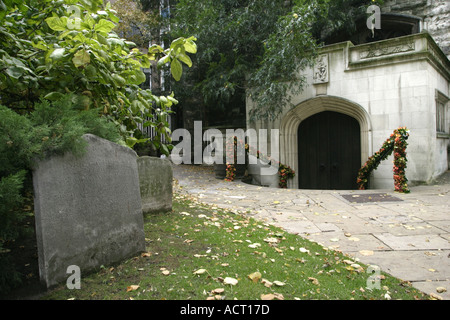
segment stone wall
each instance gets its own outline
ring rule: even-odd
[[[85,135],[84,138],[88,143],[86,154],[78,158],[69,153],[63,156],[55,156],[37,163],[33,172],[33,179],[35,198],[35,214],[40,276],[43,283],[50,287],[68,278],[67,269],[71,266],[77,266],[82,275],[91,270],[126,259],[145,249],[145,240],[136,153],[130,149],[92,135]]]
[[[446,0],[386,0],[382,8],[382,12],[389,13],[387,12],[394,13],[405,14],[417,16],[423,19],[424,21],[423,29],[427,30],[450,60],[450,1]]]

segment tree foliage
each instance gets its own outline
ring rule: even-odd
[[[117,0],[112,4],[112,8],[116,11],[120,20],[115,29],[116,32],[123,37],[135,43],[139,48],[147,48],[149,44],[156,39],[159,40],[159,32],[162,22],[158,8],[144,7],[139,1],[121,0]]]
[[[289,1],[271,0],[201,0],[195,1],[181,0],[177,2],[173,27],[173,36],[196,35],[200,52],[196,57],[196,67],[188,71],[190,80],[195,83],[198,94],[202,95],[208,105],[220,105],[232,100],[234,95],[248,93],[257,106],[252,111],[249,120],[266,119],[275,119],[285,106],[290,104],[291,96],[303,90],[306,84],[302,70],[314,63],[317,51],[325,38],[338,30],[354,28],[354,19],[366,14],[366,9],[369,4],[377,4],[381,1],[361,0],[293,0]]]
[[[174,78],[179,81],[183,70],[181,64],[191,65],[188,53],[196,53],[195,37],[177,39],[166,49],[154,44],[145,54],[137,48],[135,43],[119,37],[114,30],[119,19],[109,2],[103,6],[103,0],[1,0],[0,5],[0,19],[5,22],[0,26],[0,103],[21,112],[30,112],[40,97],[53,101],[68,93],[72,93],[85,110],[95,109],[118,125],[130,146],[143,137],[137,126],[148,118],[152,120],[145,123],[165,133],[170,139],[167,121],[158,122],[154,112],[167,111],[178,101],[172,96],[162,97],[153,95],[150,90],[142,90],[139,86],[146,78],[141,68],[148,68],[153,59],[161,66],[169,63]]]

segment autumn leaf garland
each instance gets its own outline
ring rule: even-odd
[[[369,158],[359,171],[357,179],[358,189],[363,190],[367,189],[369,176],[372,171],[377,169],[378,165],[390,155],[394,152],[394,168],[393,166],[395,191],[403,193],[410,193],[408,186],[405,171],[407,164],[406,152],[407,142],[409,135],[409,130],[405,127],[400,127],[394,131],[391,135],[383,144],[379,151]],[[295,176],[295,172],[292,168],[264,155],[259,151],[251,148],[248,144],[244,144],[246,152],[252,151],[256,154],[258,159],[263,159],[268,163],[278,163],[279,184],[280,188],[287,188],[287,181]],[[234,156],[234,163],[227,162],[226,171],[226,181],[233,181],[236,175],[235,170],[236,156]],[[235,136],[232,143],[227,142],[227,154],[231,153],[231,157],[235,154],[238,144],[237,138]]]
[[[409,193],[410,191],[407,184],[407,180],[405,172],[407,161],[406,154],[407,140],[409,136],[409,130],[405,127],[400,127],[394,131],[391,135],[383,144],[380,150],[370,157],[359,171],[358,173],[357,182],[359,190],[363,190],[367,189],[369,176],[372,171],[377,169],[378,165],[390,155],[394,152],[394,165],[393,169],[394,175],[394,181],[395,191],[403,193]]]

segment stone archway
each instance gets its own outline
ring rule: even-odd
[[[369,115],[363,107],[355,103],[343,98],[331,96],[321,96],[315,98],[309,99],[301,103],[289,111],[283,118],[281,122],[280,133],[280,157],[281,163],[288,165],[296,172],[299,172],[298,161],[298,129],[301,122],[306,119],[315,114],[326,111],[331,111],[341,113],[352,117],[358,121],[360,127],[361,159],[361,165],[367,160],[372,149],[372,127]],[[298,179],[290,179],[288,183],[288,187],[298,189],[299,187]]]

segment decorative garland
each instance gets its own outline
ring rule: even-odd
[[[291,178],[295,177],[295,171],[291,168],[288,166],[284,165],[280,163],[279,166],[278,174],[280,178],[280,180],[279,184],[280,188],[287,188],[287,180]]]
[[[233,137],[232,139],[233,141],[228,140],[226,144],[226,160],[227,158],[226,167],[226,175],[225,180],[230,182],[234,180],[236,175],[236,171],[235,164],[237,161],[236,156],[237,158],[236,152],[235,152],[237,148],[237,137]],[[233,163],[228,163],[228,159],[232,158],[233,156]]]
[[[234,165],[235,164],[228,164],[227,162],[226,169],[226,175],[225,180],[230,182],[234,180],[236,175],[236,169]]]
[[[409,136],[409,132],[406,127],[400,127],[393,132],[390,137],[383,144],[380,150],[370,157],[359,171],[358,173],[357,182],[359,190],[365,190],[368,186],[368,180],[370,173],[374,170],[376,170],[381,161],[385,160],[390,155],[394,152],[394,166],[393,170],[394,174],[394,179],[395,191],[403,193],[409,193],[410,191],[407,184],[407,179],[405,174],[406,164],[407,163],[406,154],[407,140]]]
[[[249,146],[249,144],[245,144],[244,147],[247,153],[251,151],[257,156],[257,159],[261,159],[268,163],[274,164],[278,163],[279,167],[278,166],[279,186],[281,188],[287,188],[287,180],[291,178],[295,177],[295,171],[289,166],[282,164],[278,161],[266,156],[259,151]],[[227,140],[226,149],[227,159],[231,158],[234,154],[234,163],[229,163],[227,160],[226,167],[226,175],[225,180],[230,182],[234,180],[236,175],[235,171],[236,171],[235,165],[236,161],[236,152],[238,144],[237,137],[233,137],[233,142]],[[242,145],[243,141],[239,141],[239,144]]]

